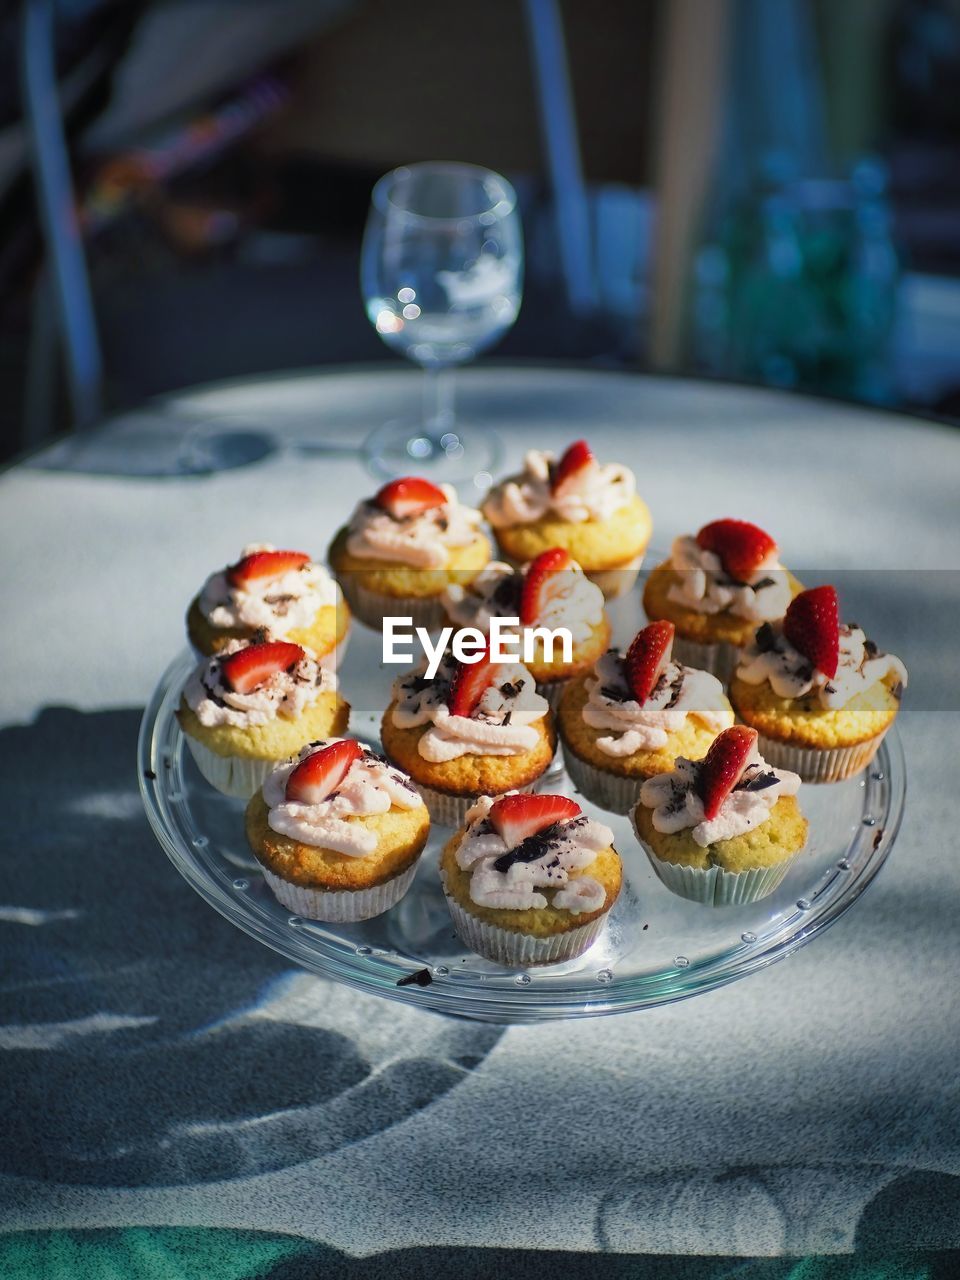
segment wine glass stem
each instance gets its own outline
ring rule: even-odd
[[[424,386],[423,417],[425,434],[435,445],[439,445],[440,438],[453,429],[455,422],[454,391],[454,370],[447,366],[432,365],[424,369]]]

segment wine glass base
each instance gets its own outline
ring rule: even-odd
[[[457,422],[448,427],[435,430],[426,428],[421,421],[396,419],[385,423],[371,432],[364,444],[364,457],[372,473],[385,478],[414,474],[421,475],[434,481],[454,484],[480,477],[480,487],[484,489],[489,486],[489,478],[498,468],[502,455],[502,444],[496,433],[488,428],[469,427]]]

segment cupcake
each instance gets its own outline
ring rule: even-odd
[[[392,700],[383,717],[381,733],[384,750],[393,763],[409,774],[424,798],[433,820],[441,825],[456,826],[480,795],[498,795],[511,790],[531,790],[553,759],[556,741],[549,705],[536,691],[533,675],[520,663],[491,662],[488,649],[473,663],[459,662],[451,653],[444,654],[433,680],[425,676],[425,664],[395,681]]]
[[[808,826],[795,798],[801,782],[797,774],[770,766],[758,752],[756,731],[740,724],[723,731],[700,762],[678,757],[672,769],[644,781],[633,817],[636,834],[660,880],[677,895],[713,906],[740,905],[761,899],[774,891],[806,842]]]
[[[233,640],[223,652],[201,662],[186,683],[176,715],[189,748],[203,776],[223,794],[250,798],[276,763],[294,755],[306,742],[344,732],[349,717],[349,705],[336,691],[336,677],[301,646],[283,640],[247,644]]]
[[[231,642],[258,639],[286,640],[309,649],[324,666],[335,666],[346,647],[350,614],[337,585],[324,566],[314,563],[305,552],[278,550],[268,543],[249,544],[237,562],[211,575],[188,607],[187,632],[192,646],[203,656],[222,652]]]
[[[588,670],[609,645],[610,625],[605,613],[603,591],[587,577],[565,549],[557,547],[543,552],[520,571],[501,561],[493,561],[468,586],[452,585],[446,593],[446,610],[453,624],[474,627],[488,635],[493,617],[518,619],[520,626],[502,634],[512,634],[529,644],[529,651],[521,655],[526,666],[537,682],[537,689],[555,710],[565,686],[576,676]],[[547,649],[541,629],[553,630],[564,627],[570,634],[570,652],[566,658],[557,644]]]
[[[246,809],[246,835],[272,893],[283,906],[305,918],[333,922],[354,922],[380,915],[398,902],[410,887],[431,826],[424,803],[409,779],[364,745],[349,739],[327,738],[307,744],[295,758],[273,768]]]
[[[563,695],[557,717],[566,770],[579,791],[591,801],[616,813],[628,813],[636,803],[644,780],[669,769],[678,754],[697,760],[706,754],[717,733],[733,724],[734,714],[717,677],[672,661],[673,624],[657,621],[640,630],[623,656],[618,649],[607,650],[589,673],[572,682]]]
[[[901,660],[880,650],[855,623],[840,625],[837,595],[832,585],[806,590],[792,601],[781,623],[763,624],[743,653],[730,686],[730,699],[739,718],[760,732],[760,748],[771,763],[795,770],[805,782],[832,782],[850,778],[872,761],[897,713],[907,674]]]
[[[695,536],[683,535],[673,541],[670,558],[651,572],[644,586],[643,605],[650,620],[670,620],[676,628],[674,652],[678,660],[716,675],[725,683],[729,680],[740,648],[749,642],[758,623],[782,617],[791,598],[803,588],[778,561],[779,549],[771,536],[746,521],[724,519],[705,525]]]
[[[575,802],[561,795],[508,795],[497,799],[481,796],[465,813],[465,826],[452,837],[441,853],[440,872],[446,900],[458,935],[470,950],[501,965],[524,966],[556,963],[580,956],[598,938],[622,885],[622,865],[609,828],[586,817]]]
[[[653,527],[648,507],[636,494],[634,473],[620,464],[599,464],[585,441],[577,441],[556,461],[553,453],[531,450],[525,456],[523,472],[493,487],[483,504],[483,511],[494,531],[502,556],[516,564],[526,564],[551,547],[564,547],[609,599],[624,593],[634,584]]]
[[[373,498],[359,503],[348,524],[339,530],[329,550],[329,560],[355,615],[370,627],[380,628],[384,616],[409,616],[414,625],[432,629],[441,625],[444,618],[443,596],[450,583],[469,583],[490,559],[490,543],[480,530],[481,512],[459,503],[452,485],[438,486],[422,478],[408,477],[388,482]]]

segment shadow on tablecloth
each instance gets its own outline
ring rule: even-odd
[[[56,1182],[111,1186],[188,1183],[247,1176],[305,1161],[385,1129],[433,1102],[462,1080],[499,1039],[501,1029],[444,1019],[353,993],[302,974],[223,920],[188,887],[165,857],[146,823],[134,774],[139,711],[123,710],[89,714],[55,707],[44,710],[33,725],[0,730],[0,779],[15,804],[6,805],[0,861],[0,1093],[8,1119],[0,1143],[0,1172]]]

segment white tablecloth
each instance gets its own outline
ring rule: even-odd
[[[415,1245],[747,1256],[851,1252],[855,1246],[960,1248],[960,1040],[957,806],[960,433],[922,421],[761,391],[580,371],[486,368],[461,375],[462,416],[500,431],[510,466],[527,446],[558,447],[584,434],[600,456],[629,463],[655,518],[654,546],[721,515],[752,519],[778,536],[785,562],[810,581],[837,578],[851,614],[912,670],[900,723],[910,773],[907,816],[893,857],[862,902],[808,949],[744,981],[675,1006],[605,1019],[502,1029],[446,1020],[304,976],[217,917],[179,878],[147,830],[136,787],[134,747],[139,712],[166,663],[182,646],[184,605],[208,572],[259,538],[321,552],[358,499],[377,485],[356,456],[297,453],[296,442],[355,444],[374,425],[418,401],[414,372],[307,375],[206,390],[180,398],[179,409],[259,424],[285,445],[257,464],[205,477],[148,481],[54,471],[41,458],[0,475],[0,598],[5,606],[0,741],[5,824],[0,899],[0,1089],[13,1120],[0,1144],[0,1229],[154,1225],[255,1228],[296,1234],[356,1256]]]

